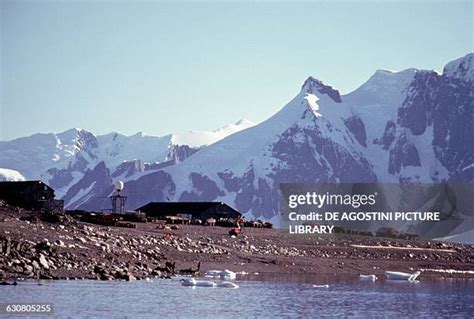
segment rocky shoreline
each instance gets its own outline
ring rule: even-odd
[[[245,228],[241,236],[228,236],[228,228],[201,226],[181,226],[176,230],[162,230],[153,223],[138,223],[135,229],[102,226],[85,223],[68,216],[62,216],[53,221],[42,213],[26,211],[2,205],[0,211],[0,281],[10,281],[24,279],[66,279],[133,280],[151,278],[167,278],[175,274],[198,275],[209,269],[228,269],[242,274],[285,275],[298,273],[311,276],[372,274],[383,275],[385,270],[408,271],[423,269],[422,276],[451,277],[465,277],[474,278],[474,246],[424,241],[407,241],[348,235],[304,236],[295,236],[273,229],[261,229]]]

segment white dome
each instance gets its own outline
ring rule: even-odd
[[[115,184],[115,186],[116,190],[120,191],[123,190],[124,186],[124,183],[121,181],[117,181]]]

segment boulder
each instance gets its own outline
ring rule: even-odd
[[[129,273],[127,273],[125,277],[125,280],[128,281],[133,281],[137,280],[135,276]]]
[[[57,246],[64,247],[66,246],[64,242],[63,241],[58,239],[58,240],[55,241],[55,243]]]
[[[42,254],[40,254],[38,260],[39,263],[41,267],[45,269],[49,269],[49,264],[47,258]]]
[[[32,265],[34,269],[40,269],[40,266],[36,260],[34,260],[31,262],[31,266]]]

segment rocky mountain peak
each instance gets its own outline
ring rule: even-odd
[[[443,72],[444,76],[456,78],[461,79],[467,81],[474,81],[474,53],[470,53],[465,56],[461,58],[454,60],[450,62],[444,67]]]
[[[328,95],[334,102],[340,103],[341,99],[339,91],[335,89],[330,86],[325,84],[321,81],[311,76],[309,76],[305,81],[302,87],[302,92],[312,94],[316,94],[317,96],[317,93],[324,94]]]
[[[96,136],[92,133],[86,130],[77,128],[73,128],[60,133],[56,134],[58,144],[63,145],[75,146],[79,150],[89,150],[93,148],[98,148],[98,142]]]
[[[413,79],[418,70],[413,68],[408,69],[404,70],[398,72],[389,70],[382,69],[378,69],[366,82],[359,87],[358,91],[377,93],[394,92],[398,93],[405,88]]]

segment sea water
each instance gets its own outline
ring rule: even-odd
[[[44,303],[53,305],[54,317],[137,318],[196,318],[215,317],[219,318],[250,317],[348,317],[410,317],[425,318],[458,316],[459,317],[474,317],[474,280],[460,279],[449,279],[423,280],[419,282],[391,281],[362,282],[355,279],[351,280],[338,280],[331,282],[327,280],[282,281],[274,280],[235,281],[240,285],[239,289],[196,287],[198,288],[183,287],[178,279],[128,282],[74,281],[31,281],[20,282],[17,286],[0,286],[0,303]],[[36,315],[31,317],[40,318],[45,316]],[[0,316],[13,317],[5,314]],[[312,285],[322,285],[316,288]]]

